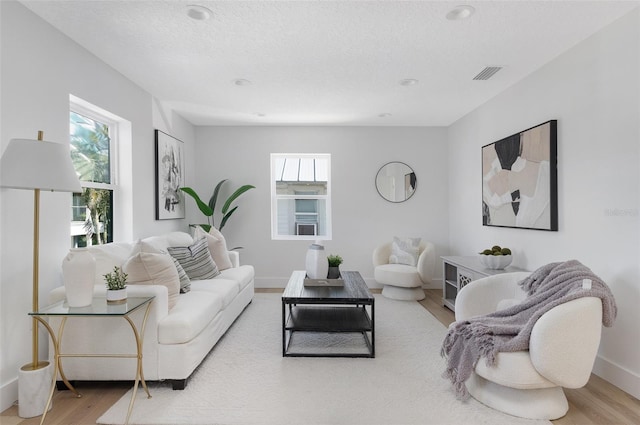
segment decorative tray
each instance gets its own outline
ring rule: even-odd
[[[309,278],[305,275],[304,283],[304,287],[344,287],[344,280],[340,278],[336,279],[313,279]]]

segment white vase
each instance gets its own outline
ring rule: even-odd
[[[324,246],[318,243],[315,243],[309,246],[306,257],[306,271],[308,278],[315,279],[326,279],[328,272],[328,264],[327,257],[324,250]]]
[[[94,256],[85,248],[72,248],[63,261],[62,270],[67,302],[70,307],[81,307],[90,305],[92,302],[95,280],[96,266]]]

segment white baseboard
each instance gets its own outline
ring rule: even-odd
[[[4,411],[13,405],[18,399],[18,377],[0,386],[0,412]]]
[[[442,279],[440,278],[438,279],[432,279],[432,280],[429,284],[425,284],[423,285],[423,289],[438,289],[442,290],[443,285],[442,284]]]
[[[597,356],[594,364],[593,373],[638,399],[640,399],[640,376],[633,372],[601,356]]]

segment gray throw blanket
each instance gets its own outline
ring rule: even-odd
[[[541,267],[519,283],[528,296],[521,303],[490,314],[456,322],[450,327],[443,343],[441,353],[447,360],[447,366],[443,376],[451,381],[458,398],[464,399],[469,396],[464,382],[470,377],[480,357],[485,357],[488,366],[495,366],[497,352],[511,352],[528,350],[531,332],[537,320],[546,312],[559,305],[581,297],[600,297],[603,305],[603,324],[608,327],[612,326],[616,318],[617,310],[614,298],[608,286],[588,268],[575,260],[565,262],[551,263]],[[583,279],[591,279],[591,287],[583,286]]]

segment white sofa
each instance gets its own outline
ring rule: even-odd
[[[151,284],[140,285],[132,284],[127,285],[128,297],[155,295],[144,335],[143,356],[143,372],[146,380],[170,380],[174,389],[184,389],[187,379],[251,301],[254,294],[254,268],[249,265],[239,265],[239,253],[230,250],[229,255],[232,267],[221,271],[215,278],[206,280],[191,280],[191,291],[179,295],[175,305],[169,310],[168,290],[166,286]],[[61,352],[68,353],[135,353],[135,339],[130,325],[123,318],[72,318],[67,321],[61,345]],[[62,364],[65,375],[70,380],[134,380],[137,360],[120,358],[62,358]],[[130,256],[134,243],[114,243],[88,248],[96,260],[96,277],[112,270],[114,266],[122,266]],[[147,238],[143,241],[163,251],[170,246],[190,246],[194,240],[188,233],[173,232],[165,235]],[[97,277],[93,297],[106,297],[106,288],[102,279]],[[65,287],[58,287],[50,293],[49,303],[65,299]],[[131,316],[137,324],[141,323],[144,311],[138,311]],[[59,319],[53,318],[51,322],[55,331],[59,325]]]

